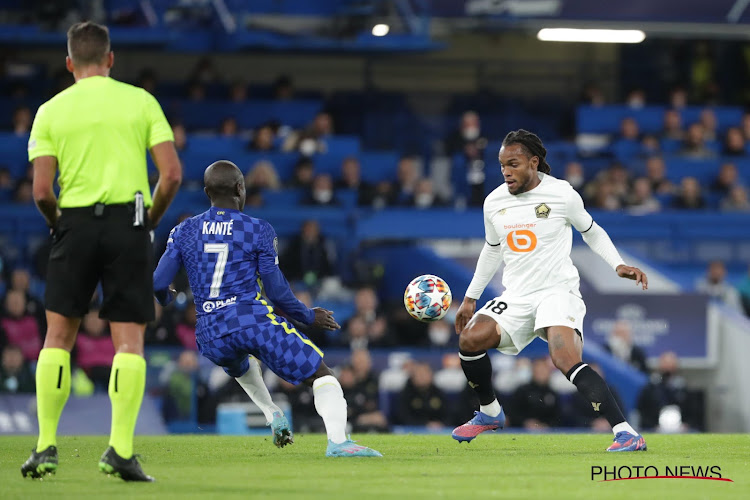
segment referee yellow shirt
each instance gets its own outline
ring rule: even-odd
[[[60,187],[59,206],[65,208],[90,206],[97,203],[114,204],[131,202],[138,191],[143,193],[146,206],[152,205],[147,173],[146,150],[157,144],[173,140],[173,134],[160,106],[154,97],[144,90],[106,77],[94,76],[82,79],[42,105],[37,112],[32,128],[28,145],[29,161],[42,156],[55,156],[58,162],[59,170],[58,183]]]

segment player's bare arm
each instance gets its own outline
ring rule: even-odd
[[[622,264],[617,267],[616,272],[620,277],[636,281],[636,284],[641,284],[643,290],[648,290],[648,281],[646,273],[642,271],[638,268],[625,265]]]
[[[152,225],[156,227],[177,193],[182,180],[182,168],[173,141],[166,141],[155,145],[151,149],[151,154],[159,172],[159,179],[153,193],[152,201],[152,205],[148,212],[149,219]]]
[[[313,327],[331,331],[336,330],[341,328],[339,324],[335,320],[333,316],[333,311],[327,310],[323,308],[317,307],[312,309],[315,314],[315,318],[313,322],[310,326]]]
[[[57,200],[53,186],[55,177],[57,170],[57,159],[53,156],[42,156],[34,159],[33,164],[33,195],[35,203],[51,229],[55,226],[60,215]]]

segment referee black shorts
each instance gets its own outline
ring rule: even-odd
[[[46,309],[68,317],[81,317],[86,314],[98,283],[102,283],[103,299],[99,317],[110,321],[144,323],[151,322],[155,318],[153,291],[153,247],[147,226],[133,227],[134,204],[104,205],[97,215],[94,207],[64,208],[55,229],[50,253],[45,297]]]

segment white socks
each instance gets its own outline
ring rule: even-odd
[[[496,398],[493,402],[488,405],[480,405],[480,411],[485,414],[492,417],[497,417],[500,413],[502,408]]]
[[[615,425],[612,429],[612,430],[615,435],[619,432],[621,432],[625,431],[630,433],[633,435],[638,435],[638,433],[626,422],[622,422],[622,423]]]
[[[343,391],[337,379],[331,375],[327,375],[316,379],[313,383],[314,404],[317,412],[323,419],[326,429],[328,439],[334,443],[339,444],[346,441],[347,405],[343,395]]]
[[[279,412],[283,413],[279,407],[274,404],[267,388],[264,382],[260,366],[258,362],[254,357],[249,356],[250,368],[245,374],[235,379],[253,401],[262,411],[268,423],[272,421],[274,412]]]

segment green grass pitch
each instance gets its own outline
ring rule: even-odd
[[[188,436],[136,437],[136,451],[142,455],[144,470],[158,479],[154,484],[128,483],[98,473],[97,462],[107,443],[107,437],[63,437],[59,439],[60,465],[57,474],[41,481],[22,478],[19,468],[36,442],[32,437],[0,437],[0,496],[2,500],[44,498],[203,498],[297,498],[304,499],[367,498],[390,499],[446,498],[615,499],[713,499],[750,498],[750,435],[646,435],[649,451],[634,453],[604,453],[611,439],[610,435],[539,435],[498,433],[481,435],[472,444],[458,444],[447,435],[355,435],[355,439],[384,453],[384,458],[324,458],[325,436],[313,434],[296,435],[294,444],[280,450],[275,448],[268,437]],[[720,466],[723,477],[732,479],[734,483],[708,480],[654,479],[607,482],[591,481],[591,466],[655,465],[661,473],[666,465]]]

